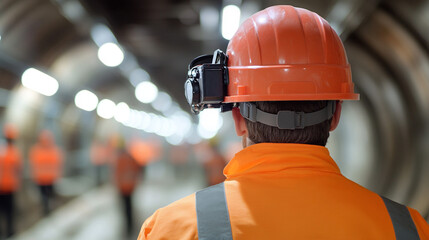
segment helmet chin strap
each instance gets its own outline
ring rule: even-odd
[[[335,101],[328,101],[327,106],[324,108],[315,112],[308,113],[291,111],[280,111],[276,114],[269,113],[259,110],[254,103],[246,102],[240,102],[239,105],[241,115],[245,118],[253,122],[259,122],[263,124],[279,128],[280,129],[287,129],[291,130],[298,129],[302,129],[306,127],[318,124],[331,118],[335,112],[336,106]]]

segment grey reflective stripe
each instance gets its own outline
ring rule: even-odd
[[[315,112],[306,113],[302,112],[288,111],[280,111],[276,114],[269,113],[262,111],[256,107],[256,104],[247,102],[243,102],[239,103],[240,112],[243,117],[253,122],[258,122],[281,129],[288,129],[292,130],[297,129],[302,129],[306,127],[318,124],[327,120],[331,118],[335,111],[336,105],[336,101],[328,101],[327,106],[322,109]]]
[[[420,239],[417,230],[408,210],[406,206],[402,205],[384,197],[382,197],[391,218],[397,240],[416,240]]]
[[[227,206],[224,187],[224,183],[221,183],[202,190],[196,193],[196,204],[197,220],[198,236],[199,240],[233,240],[232,235],[231,228]]]

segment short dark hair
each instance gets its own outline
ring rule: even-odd
[[[249,139],[254,143],[296,143],[317,145],[324,146],[326,145],[329,134],[332,117],[324,122],[301,129],[290,130],[286,129],[281,129],[257,122],[253,122],[247,119],[245,119],[249,134]],[[276,113],[283,110],[302,112],[308,113],[317,111],[327,106],[328,101],[264,101],[262,102],[253,102],[256,104],[257,108],[265,112],[277,114]]]

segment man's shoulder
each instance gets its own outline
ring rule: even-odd
[[[194,193],[157,210],[154,214],[145,221],[143,225],[138,240],[148,239],[172,239],[180,236],[180,239],[197,239],[197,224],[195,202],[195,193]]]

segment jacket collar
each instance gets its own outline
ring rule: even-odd
[[[286,171],[290,172],[295,170],[304,171],[311,171],[328,172],[337,174],[341,174],[337,165],[330,156],[327,148],[321,146],[302,144],[276,143],[262,143],[249,146],[237,153],[224,169],[224,174],[228,179],[243,175]]]

